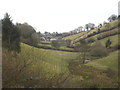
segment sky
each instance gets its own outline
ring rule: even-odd
[[[118,4],[119,0],[1,0],[0,11],[0,19],[2,19],[3,18],[5,13],[9,13],[13,20],[13,23],[17,23],[15,22],[22,23],[26,22],[29,24],[34,27],[37,32],[39,31],[43,33],[44,32],[46,31],[51,32],[67,32],[73,30],[78,27],[81,26],[85,27],[85,24],[89,23],[93,23],[96,25],[100,24],[98,23],[103,23],[103,21],[107,21],[107,19],[110,15],[114,14],[118,15]]]

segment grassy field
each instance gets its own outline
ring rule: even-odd
[[[4,62],[4,65],[9,65],[9,63],[11,63],[10,65],[11,66],[15,65],[15,67],[9,68],[10,70],[6,67],[6,70],[10,71],[15,70],[20,67],[21,68],[26,62],[26,66],[24,69],[21,74],[21,77],[19,77],[18,81],[21,82],[23,82],[18,84],[21,86],[25,86],[23,85],[30,82],[32,84],[28,86],[34,87],[41,87],[43,81],[44,81],[48,81],[45,79],[50,79],[48,80],[54,79],[52,80],[53,82],[55,78],[61,76],[59,75],[64,74],[64,77],[59,77],[61,78],[59,79],[65,79],[63,78],[67,76],[68,77],[66,81],[62,85],[64,86],[58,86],[61,87],[80,88],[81,87],[95,87],[93,86],[100,87],[113,87],[115,86],[111,83],[116,80],[110,78],[103,73],[107,68],[110,68],[114,70],[117,70],[117,55],[118,51],[112,52],[109,56],[99,59],[94,60],[89,63],[85,64],[80,64],[80,59],[76,57],[78,57],[80,56],[80,52],[69,52],[50,50],[40,49],[21,43],[21,51],[16,58],[13,57],[10,59],[9,53],[7,54],[6,52],[6,54],[8,58],[4,57],[4,61],[9,60],[6,62]],[[27,81],[25,80],[31,78],[32,75],[33,80],[29,81],[29,80]],[[44,82],[44,86],[48,87],[50,86],[45,85],[45,82]],[[54,83],[52,82],[48,82],[48,84]],[[92,68],[88,67],[85,66],[92,66]],[[16,67],[16,64],[20,66],[18,67]],[[9,71],[7,74],[9,78]],[[17,82],[15,87],[20,87],[18,86],[17,86]],[[36,83],[39,84],[36,86],[35,82]],[[107,83],[108,81],[109,79],[109,83]],[[16,69],[12,69],[15,68],[17,68]],[[24,80],[24,84],[21,83],[23,83]],[[42,82],[41,83],[41,84],[38,83]],[[14,87],[14,86],[15,85],[11,86]],[[12,62],[10,61],[11,60],[12,60]],[[27,85],[26,87],[28,87]],[[5,56],[5,53],[4,54]],[[14,82],[13,83],[14,85]]]
[[[49,78],[55,76],[59,75],[60,74],[65,73],[65,75],[69,75],[70,74],[69,78],[65,84],[64,82],[65,87],[77,88],[84,87],[90,87],[95,85],[95,82],[98,86],[96,87],[113,87],[109,85],[111,85],[112,81],[109,81],[111,82],[105,85],[105,83],[107,83],[107,80],[112,80],[98,70],[104,70],[108,68],[113,68],[111,69],[117,70],[117,60],[118,54],[117,56],[118,51],[116,51],[112,53],[110,53],[110,55],[104,58],[99,59],[91,62],[85,65],[80,65],[78,60],[75,58],[77,57],[81,54],[79,53],[65,52],[61,51],[47,50],[34,48],[28,45],[22,43],[21,45],[22,49],[21,53],[19,54],[20,56],[21,57],[33,63],[29,66],[30,72],[31,70],[35,73],[41,72],[45,75],[44,76]],[[71,67],[75,69],[73,69],[68,68],[69,67],[69,63],[73,62],[71,61],[76,62],[76,64],[72,63],[73,66]],[[84,66],[92,66],[96,69],[89,68]],[[73,73],[77,72],[78,74],[72,74],[71,72],[72,70],[75,72]],[[99,78],[97,81],[96,79],[99,77]],[[89,83],[90,81],[91,83],[91,84]]]
[[[59,49],[64,50],[75,50],[73,48],[69,48],[65,46],[60,46]],[[39,46],[46,47],[55,48],[51,45],[47,44],[39,44]]]
[[[86,64],[86,65],[95,67],[95,68],[99,69],[103,69],[104,70],[108,68],[110,68],[114,70],[118,70],[118,51],[114,51],[116,52],[111,52],[108,56],[103,58],[97,59]]]
[[[20,54],[23,58],[30,59],[31,62],[32,60],[34,64],[31,66],[31,69],[35,70],[36,72],[40,70],[39,69],[43,71],[44,72],[49,73],[47,74],[54,75],[59,74],[64,72],[68,72],[67,65],[68,67],[68,62],[69,62],[73,59],[75,59],[78,54],[77,53],[67,52],[60,51],[48,50],[34,48],[25,44],[22,43],[21,46],[22,48],[20,49],[22,49]]]

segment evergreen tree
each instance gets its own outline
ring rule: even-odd
[[[12,50],[18,52],[20,52],[20,33],[17,27],[13,24],[9,14],[7,12],[2,20],[2,37],[3,43],[2,44],[4,45],[1,45],[5,48],[6,48],[11,51]]]

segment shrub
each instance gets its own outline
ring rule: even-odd
[[[111,48],[115,49],[113,50],[119,50],[120,48],[120,44],[117,44]]]
[[[52,46],[56,48],[59,48],[60,46],[61,45],[57,42],[59,41],[52,41]]]
[[[103,72],[106,73],[107,76],[111,78],[115,78],[114,79],[118,77],[118,72],[110,68],[106,68],[108,69]],[[114,74],[113,75],[113,73],[114,73]]]
[[[67,40],[66,41],[66,45],[67,47],[71,47],[71,40],[69,39]]]
[[[108,39],[105,44],[106,48],[112,48],[110,46],[112,43],[110,39]]]
[[[102,44],[98,42],[92,47],[90,52],[91,56],[98,57],[103,57],[108,55],[108,50],[104,47],[101,45]]]
[[[92,43],[96,40],[92,38],[91,38],[87,40],[88,43]]]

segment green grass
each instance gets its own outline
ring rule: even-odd
[[[59,49],[66,50],[75,50],[73,48],[69,48],[65,46],[60,46]],[[39,44],[39,46],[48,47],[54,47],[52,45],[44,44]]]
[[[42,43],[51,43],[51,41],[39,41]]]
[[[73,48],[69,48],[65,46],[62,46],[58,49],[69,50],[75,50]]]
[[[112,36],[99,40],[104,47],[106,42],[109,38],[110,39],[112,43],[111,46],[112,47],[118,44],[118,36],[120,36],[120,35],[116,35]]]
[[[111,52],[108,56],[103,58],[97,59],[86,64],[86,65],[96,67],[94,68],[105,70],[108,68],[110,68],[114,70],[118,70],[118,51],[113,51],[115,52]]]
[[[98,41],[105,47],[105,44],[108,39],[110,39],[112,43],[111,44],[110,46],[113,47],[114,47],[114,46],[119,44],[118,39],[118,38],[120,35],[113,35],[115,36],[110,36],[100,40],[96,40],[96,41],[91,44],[92,45],[93,45]]]
[[[68,67],[67,69],[68,63],[69,62],[73,59],[77,57],[78,53],[68,52],[59,51],[49,50],[40,49],[32,47],[28,45],[22,43],[21,46],[21,50],[22,48],[20,55],[23,58],[28,59],[28,61],[32,61],[33,62],[31,66],[30,67],[32,70],[37,72],[42,70],[44,73],[48,73],[45,75],[57,75],[64,72],[69,72]]]
[[[24,69],[28,71],[27,74],[32,73],[33,77],[39,79],[42,75],[42,77],[44,81],[44,77],[51,79],[51,78],[59,76],[59,74],[64,73],[65,73],[66,76],[70,75],[70,76],[66,82],[64,83],[65,87],[69,87],[74,88],[79,87],[77,88],[84,87],[89,87],[97,83],[102,87],[106,86],[106,83],[106,82],[110,81],[109,82],[107,86],[112,87],[111,85],[112,85],[110,80],[103,72],[102,75],[100,70],[98,70],[99,68],[101,69],[102,67],[102,70],[109,67],[116,70],[117,66],[116,67],[117,63],[116,61],[118,51],[112,53],[107,57],[99,59],[100,60],[92,61],[85,65],[90,65],[95,67],[96,69],[88,68],[89,67],[84,67],[84,65],[80,66],[82,65],[78,64],[80,63],[75,61],[79,60],[75,58],[80,55],[80,53],[72,52],[67,52],[51,50],[40,49],[21,43],[21,51],[18,55],[16,59],[15,57],[15,61],[13,64],[17,63],[16,62],[16,61],[21,63],[21,65],[24,63],[29,63],[31,64],[27,64],[27,68]],[[74,68],[74,72],[76,72],[76,71],[80,74],[74,74],[70,73],[72,69],[69,68],[70,63],[75,67],[71,67]],[[75,65],[73,62],[77,62],[76,63]],[[108,62],[108,58],[109,60],[111,62]],[[25,78],[27,77],[22,77]],[[105,86],[102,86],[103,85]]]
[[[53,47],[51,45],[47,44],[39,44],[39,46],[51,47]]]

